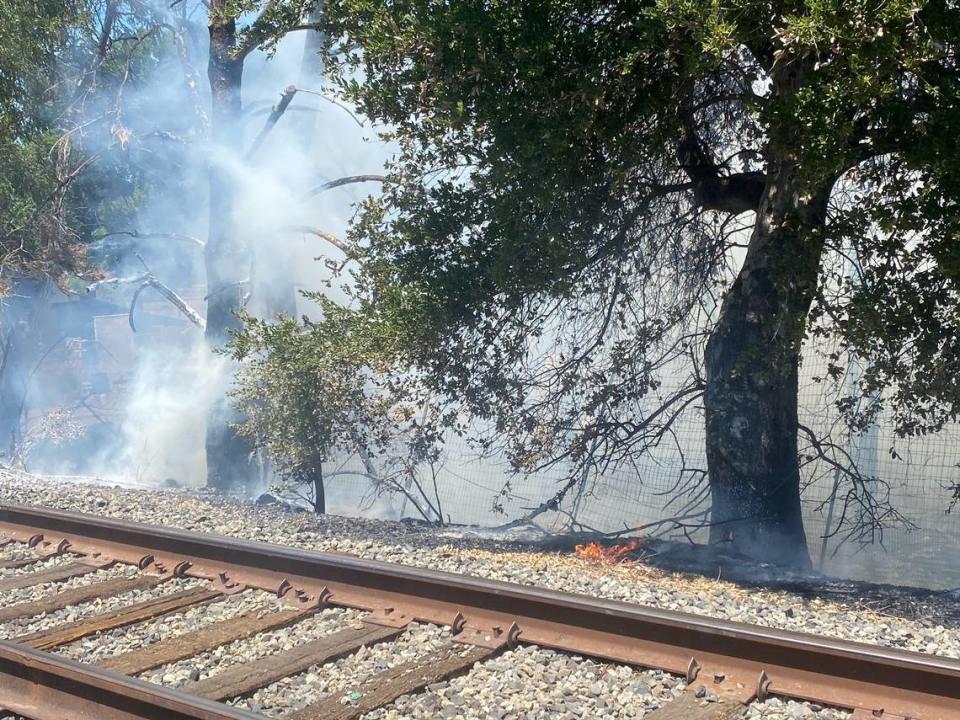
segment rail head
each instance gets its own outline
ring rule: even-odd
[[[263,720],[262,716],[234,707],[195,697],[182,692],[83,664],[60,656],[33,649],[8,641],[0,641],[0,682],[3,709],[28,717],[73,719],[86,718],[101,720]]]
[[[141,563],[148,557],[154,569],[170,572],[173,568],[201,577],[222,577],[254,587],[281,592],[286,589],[336,605],[381,612],[387,611],[434,623],[504,629],[516,624],[521,642],[689,675],[692,668],[700,669],[703,677],[723,676],[742,698],[769,693],[853,709],[883,709],[890,715],[935,720],[960,717],[960,661],[951,659],[780,630],[502,582],[303,549],[68,512],[7,504],[0,506],[0,534],[20,539],[42,537],[45,544],[82,553],[101,553],[125,562]]]

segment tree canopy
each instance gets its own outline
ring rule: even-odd
[[[678,414],[695,402],[704,404],[715,539],[732,539],[750,552],[805,565],[806,547],[799,515],[797,376],[801,347],[810,334],[827,335],[871,364],[860,389],[874,399],[869,413],[892,407],[901,433],[926,432],[957,416],[957,143],[960,115],[957,57],[960,11],[949,2],[744,2],[729,6],[695,0],[602,2],[561,0],[542,3],[340,0],[327,6],[330,37],[351,50],[335,55],[330,68],[346,97],[383,125],[399,148],[383,196],[367,201],[352,238],[362,251],[363,314],[432,387],[496,429],[518,468],[531,469],[572,460],[571,483],[585,466],[597,472],[663,442]],[[864,482],[852,471],[855,502],[871,504]],[[852,424],[867,422],[849,399],[844,405]],[[831,374],[840,374],[844,353],[831,355]],[[682,369],[684,381],[663,383]]]

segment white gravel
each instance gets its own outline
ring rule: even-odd
[[[423,567],[763,625],[960,658],[960,602],[951,596],[878,589],[837,593],[812,587],[788,591],[758,589],[698,575],[669,572],[644,565],[602,566],[567,553],[546,552],[527,543],[443,533],[419,525],[313,515],[179,491],[144,491],[81,485],[63,485],[31,478],[29,482],[0,474],[0,500],[81,511],[160,525],[234,536]],[[469,674],[370,714],[369,719],[449,716],[451,706],[462,701],[464,718],[584,717],[576,709],[599,708],[600,716],[634,718],[679,690],[677,680],[624,667],[604,665],[532,648],[521,648],[476,666]],[[444,639],[445,630],[420,625],[399,642],[379,644],[355,656],[270,686],[239,704],[276,716],[330,693],[341,692],[390,663],[428,652]],[[214,605],[226,608],[238,599],[234,599],[116,632],[114,638],[88,638],[61,650],[72,657],[94,660],[141,646],[172,633],[181,634],[223,618]],[[202,677],[301,640],[290,628],[258,636],[144,675],[152,680],[179,687],[191,677]],[[831,720],[845,715],[806,704],[772,700],[749,708],[747,720]],[[309,632],[329,632],[323,614],[301,623],[318,623]],[[631,684],[636,684],[635,696],[623,701]],[[95,582],[90,575],[67,582]],[[615,685],[608,698],[607,681]]]
[[[36,554],[33,548],[30,548],[27,544],[18,542],[11,542],[7,544],[0,546],[0,560],[7,561],[16,561],[30,559],[38,559],[40,556]]]

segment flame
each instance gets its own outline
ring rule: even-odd
[[[626,562],[633,562],[637,560],[627,557],[643,546],[643,540],[634,538],[625,543],[605,546],[596,542],[591,542],[585,545],[575,545],[575,553],[578,557],[595,562],[606,564],[616,564]]]

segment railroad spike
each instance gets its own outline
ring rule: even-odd
[[[693,683],[696,679],[702,666],[695,657],[691,657],[686,670],[686,682],[688,685]]]
[[[769,696],[770,679],[765,670],[762,670],[757,682],[756,695],[758,702],[764,702]]]

